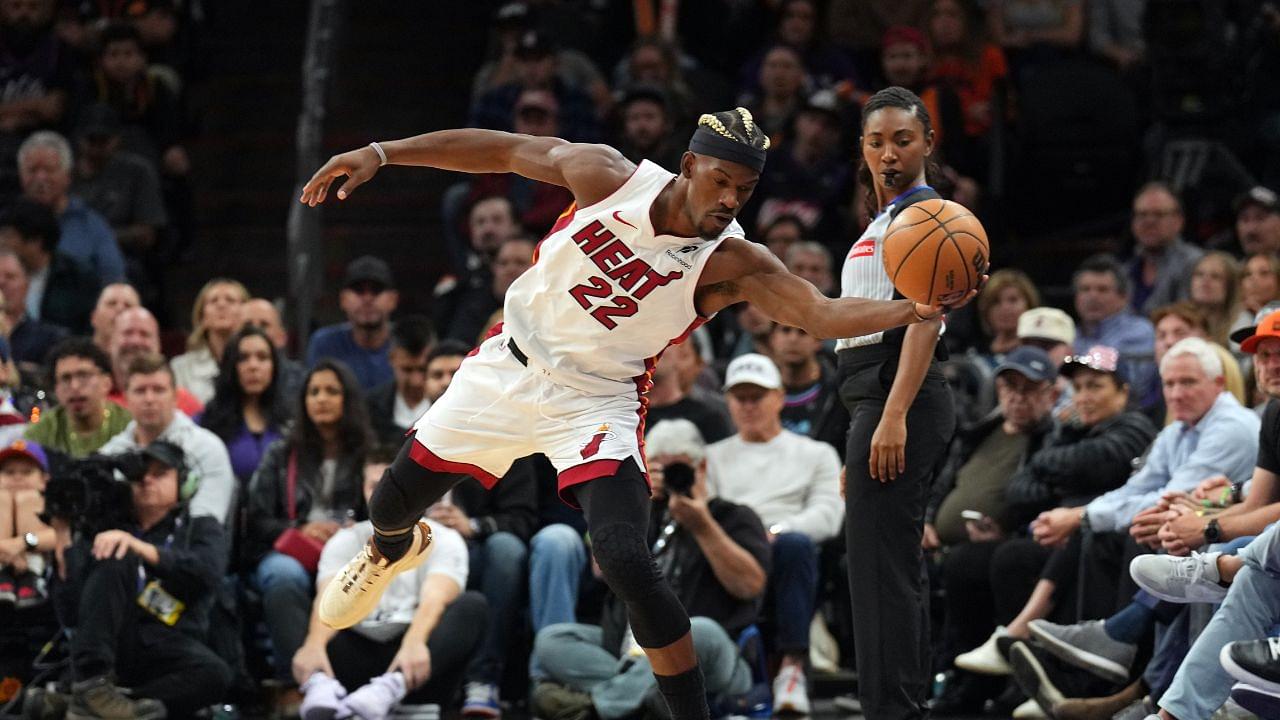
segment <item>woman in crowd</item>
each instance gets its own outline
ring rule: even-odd
[[[1224,252],[1214,251],[1207,254],[1198,261],[1193,268],[1191,280],[1190,301],[1199,308],[1206,318],[1209,334],[1207,339],[1221,346],[1227,347],[1229,332],[1239,316],[1240,266],[1236,259]]]
[[[1039,294],[1033,282],[1024,272],[1014,269],[1003,269],[993,273],[986,287],[977,299],[978,313],[985,334],[990,339],[987,349],[978,355],[987,363],[989,369],[994,369],[1002,360],[1004,355],[1020,344],[1017,334],[1018,319],[1024,311],[1040,306]]]
[[[1156,331],[1156,339],[1154,347],[1155,361],[1157,367],[1167,351],[1179,341],[1187,337],[1196,337],[1209,340],[1209,323],[1200,308],[1190,301],[1182,301],[1157,308],[1152,312],[1151,319]],[[1246,402],[1246,383],[1240,366],[1235,357],[1224,347],[1212,342],[1211,346],[1222,360],[1226,390],[1242,403]],[[1163,426],[1172,422],[1172,418],[1166,413],[1164,399],[1161,393],[1159,404],[1150,416]]]
[[[192,318],[193,330],[187,341],[188,352],[173,358],[171,364],[176,385],[188,389],[202,404],[207,404],[213,397],[221,358],[230,338],[241,326],[241,307],[250,297],[246,288],[238,281],[226,278],[214,278],[202,287],[193,305]]]
[[[366,510],[362,492],[364,459],[373,437],[361,389],[350,370],[339,361],[324,358],[305,376],[298,417],[287,437],[271,446],[250,483],[246,553],[256,564],[251,581],[262,596],[265,618],[270,632],[277,677],[287,682],[291,677],[290,661],[306,636],[317,560],[324,543],[341,527],[365,518]]]
[[[269,447],[281,437],[291,416],[291,409],[280,383],[281,366],[278,351],[263,330],[256,326],[246,326],[234,335],[227,344],[215,384],[215,393],[201,417],[201,425],[215,433],[226,444],[234,473],[242,485],[247,483],[259,466]]]
[[[1232,332],[1239,329],[1252,326],[1259,311],[1268,304],[1280,298],[1280,258],[1270,253],[1258,253],[1248,257],[1244,264],[1240,279],[1240,310],[1231,328]],[[1233,342],[1233,350],[1238,347]]]

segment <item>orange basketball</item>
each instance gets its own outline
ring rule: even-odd
[[[984,228],[975,216],[965,207],[955,202],[938,199],[929,199],[911,205],[902,210],[889,226],[882,242],[882,255],[886,272],[900,293],[917,302],[928,305],[947,304],[961,299],[976,286],[989,266],[989,242]]]

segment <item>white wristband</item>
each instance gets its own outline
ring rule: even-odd
[[[379,143],[375,141],[370,143],[369,146],[376,152],[380,159],[380,166],[385,166],[388,162],[387,155]]]

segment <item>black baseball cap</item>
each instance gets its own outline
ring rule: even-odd
[[[1005,356],[1004,360],[995,369],[996,377],[1006,371],[1014,371],[1033,381],[1040,382],[1053,380],[1057,373],[1057,369],[1048,354],[1042,349],[1034,346],[1024,345],[1016,348]]]
[[[365,255],[352,260],[347,266],[343,281],[343,288],[350,288],[355,285],[366,282],[372,282],[385,289],[394,287],[394,280],[388,264],[383,260],[375,256]]]
[[[185,454],[182,448],[174,443],[164,440],[155,440],[143,449],[142,453],[145,458],[157,461],[169,467],[181,471],[185,466]]]
[[[1280,213],[1280,199],[1276,192],[1265,186],[1259,185],[1251,188],[1237,197],[1233,204],[1234,209],[1237,214],[1247,206],[1254,205],[1273,213]]]

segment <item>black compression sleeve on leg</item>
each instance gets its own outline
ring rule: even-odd
[[[391,561],[397,560],[407,552],[414,536],[408,532],[421,517],[427,508],[442,497],[465,475],[439,473],[423,467],[410,457],[410,450],[416,439],[410,438],[405,442],[395,460],[387,469],[375,489],[369,503],[370,518],[375,530],[374,540],[380,552]]]
[[[704,678],[699,665],[676,675],[655,675],[659,688],[670,710],[673,720],[708,720],[709,714]]]

